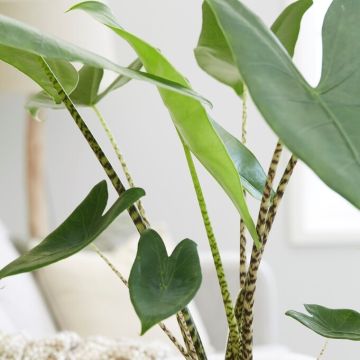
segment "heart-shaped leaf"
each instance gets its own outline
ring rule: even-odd
[[[141,80],[163,87],[190,97],[194,97],[203,102],[207,103],[209,102],[189,88],[172,81],[150,74],[120,66],[100,56],[57,38],[46,35],[32,27],[0,14],[0,59],[14,66],[37,82],[41,87],[53,97],[57,96],[48,79],[41,65],[42,64],[41,57],[45,58],[47,62],[52,61],[77,62],[97,68],[106,69],[125,76],[129,78]]]
[[[129,282],[129,287],[131,299],[136,312],[141,322],[141,334],[143,334],[154,325],[167,318],[175,314],[182,309],[192,300],[200,286],[202,277],[199,258],[196,245],[193,241],[186,239],[180,242],[169,257],[162,239],[154,230],[148,229],[141,235],[138,247],[136,258],[130,273]]]
[[[306,310],[311,316],[292,310],[286,312],[286,315],[296,320],[313,331],[324,337],[336,339],[344,339],[356,341],[360,341],[360,313],[349,309],[331,309],[318,305],[305,305]]]
[[[145,194],[144,190],[139,188],[131,188],[124,193],[104,215],[103,213],[107,204],[108,194],[106,181],[103,181],[94,187],[85,199],[61,225],[44,239],[41,243],[0,270],[0,278],[32,271],[66,258],[78,252],[84,248],[97,238],[115,219],[119,215]]]
[[[212,126],[211,121],[205,109],[200,102],[163,89],[159,89],[160,94],[171,115],[173,121],[180,136],[191,151],[219,183],[236,206],[255,243],[259,246],[258,234],[244,198],[243,190],[238,172],[222,141]],[[82,9],[111,29],[131,45],[142,62],[146,70],[158,76],[169,79],[186,87],[190,87],[186,78],[176,70],[170,62],[154,47],[121,28],[108,7],[104,4],[97,1],[86,1],[76,5],[71,9]]]
[[[360,209],[360,194],[358,190],[360,182],[360,126],[358,110],[360,103],[360,44],[356,30],[360,20],[360,1],[352,0],[334,0],[329,9],[323,25],[323,67],[321,81],[316,88],[311,87],[304,79],[295,66],[286,52],[268,28],[249,10],[238,0],[206,0],[216,17],[218,23],[227,39],[238,68],[248,87],[252,98],[265,119],[282,141],[297,157],[301,159],[329,186]]]
[[[200,67],[211,76],[223,83],[233,88],[236,93],[241,96],[243,92],[243,80],[233,56],[232,51],[227,42],[226,36],[221,29],[211,8],[206,1],[204,1],[202,11],[203,21],[202,28],[197,47],[194,52],[197,61]],[[299,32],[301,20],[305,12],[312,4],[312,0],[299,0],[289,6],[280,14],[271,29],[292,57],[293,55]]]

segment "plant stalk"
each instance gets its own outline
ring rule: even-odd
[[[246,281],[245,291],[243,296],[242,315],[242,360],[252,360],[253,334],[252,328],[253,320],[253,309],[257,278],[258,271],[266,243],[281,200],[294,168],[298,160],[292,155],[280,181],[271,206],[269,208],[271,189],[272,185],[270,187],[270,191],[265,194],[268,198],[268,200],[265,199],[262,203],[259,214],[258,223],[259,235],[262,242],[262,247],[258,250],[254,245],[252,252],[249,268]],[[282,146],[279,142],[275,151],[272,163],[269,170],[269,179],[268,184],[272,183],[274,178]]]
[[[69,97],[47,63],[45,59],[42,58],[41,64],[44,70],[61,100],[74,120],[76,124],[87,141],[104,170],[118,194],[122,195],[126,190],[111,164],[105,154],[80,115]],[[128,212],[139,233],[143,233],[147,228],[147,227],[136,207],[133,205],[128,208]],[[197,337],[201,338],[196,328],[195,324],[192,324]],[[205,353],[204,349],[195,349],[200,353]]]
[[[236,359],[240,349],[240,337],[230,293],[224,271],[220,254],[215,236],[212,227],[207,210],[207,208],[200,183],[190,151],[182,140],[185,154],[199,205],[201,212],[210,247],[215,266],[224,306],[230,333],[229,335],[232,355],[235,356],[231,359]]]

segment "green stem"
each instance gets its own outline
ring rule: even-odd
[[[80,115],[69,97],[45,60],[42,57],[41,64],[44,70],[61,100],[74,120],[76,124],[91,148],[114,187],[118,194],[121,195],[125,192],[125,188],[105,154]],[[132,206],[128,208],[128,212],[139,233],[143,233],[147,228],[147,227],[137,209],[133,204]],[[194,330],[196,332],[196,336],[200,338],[197,330],[195,324],[193,324]],[[200,353],[205,352],[204,349],[195,349]]]
[[[92,107],[100,122],[109,140],[118,159],[120,163],[128,183],[131,188],[135,187],[134,182],[130,173],[126,162],[121,152],[114,136],[105,119],[102,115],[98,108],[94,104]],[[144,222],[147,226],[151,226],[148,220],[143,206],[141,200],[136,203],[140,214]]]
[[[183,147],[193,183],[201,213],[203,220],[209,243],[216,271],[221,292],[226,315],[230,333],[229,335],[231,344],[232,353],[236,358],[239,353],[240,337],[230,293],[226,279],[219,250],[209,217],[207,210],[206,204],[193,160],[190,152],[186,145],[183,142]]]

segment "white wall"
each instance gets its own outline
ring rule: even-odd
[[[145,83],[133,82],[103,102],[101,108],[112,127],[138,185],[146,188],[147,196],[144,201],[150,220],[154,223],[165,223],[175,239],[190,237],[198,242],[201,250],[207,250],[207,243],[193,191],[180,145],[170,119],[155,89]],[[280,311],[278,315],[281,333],[281,342],[301,352],[317,355],[323,343],[322,339],[283,315],[287,309],[301,309],[301,303],[318,303],[334,307],[348,307],[359,308],[360,286],[354,275],[360,272],[359,252],[352,248],[296,248],[290,244],[286,223],[287,208],[285,204],[292,200],[286,195],[264,257],[273,268],[277,277],[280,295]],[[112,4],[123,26],[143,37],[161,49],[191,81],[195,89],[210,99],[214,105],[213,115],[216,119],[235,134],[240,134],[241,104],[230,90],[214,81],[197,68],[192,52],[195,47],[201,24],[201,0],[185,0],[179,1],[157,0],[113,0]],[[51,210],[54,225],[62,220],[84,196],[95,182],[105,177],[67,114],[63,112],[52,112],[48,114],[47,131],[47,144],[48,184],[53,206]],[[0,169],[1,178],[0,197],[0,216],[14,233],[22,235],[26,233],[23,181],[23,113],[22,108],[23,98],[14,96],[1,96]],[[202,182],[216,233],[222,250],[238,251],[238,216],[233,206],[215,182],[200,168]],[[276,141],[267,125],[250,106],[249,119],[249,144],[266,169]],[[328,352],[329,358],[350,359],[359,353],[358,346],[352,343],[331,341]],[[281,8],[281,0],[259,1],[247,1],[270,24]],[[133,53],[119,40],[119,62],[126,63],[133,59]],[[93,115],[85,110],[84,114],[97,135],[99,128]],[[98,135],[107,150],[111,149],[102,135]]]

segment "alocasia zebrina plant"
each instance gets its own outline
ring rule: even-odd
[[[143,189],[136,188],[115,139],[96,105],[109,93],[135,79],[156,85],[179,136],[179,144],[183,147],[213,257],[229,329],[229,335],[225,355],[226,359],[252,360],[253,342],[252,325],[257,273],[277,210],[298,158],[306,163],[323,181],[356,206],[360,207],[360,199],[356,186],[360,177],[358,158],[360,126],[356,121],[358,97],[359,48],[355,27],[360,21],[360,4],[355,0],[334,0],[325,19],[323,34],[324,48],[323,77],[315,89],[307,83],[292,61],[303,15],[312,4],[312,0],[299,0],[288,6],[279,16],[270,29],[239,0],[204,0],[203,5],[203,24],[195,56],[200,67],[215,79],[232,88],[243,105],[243,135],[238,140],[211,117],[208,100],[191,89],[189,81],[153,46],[123,28],[106,5],[97,1],[86,1],[73,6],[70,10],[83,10],[106,26],[134,49],[138,58],[126,68],[73,45],[42,34],[35,29],[0,15],[0,58],[34,80],[43,90],[29,99],[27,109],[36,118],[39,108],[66,108],[120,197],[106,213],[107,189],[105,181],[96,185],[86,198],[62,224],[36,247],[0,270],[0,278],[37,269],[72,255],[88,245],[126,208],[140,235],[137,255],[128,281],[117,272],[123,283],[129,287],[131,300],[142,324],[142,334],[158,323],[186,359],[207,359],[207,354],[187,306],[195,295],[201,283],[201,270],[195,242],[188,239],[181,241],[169,256],[160,234],[151,228],[140,200],[144,193]],[[217,242],[206,207],[193,156],[209,171],[232,201],[241,218],[241,259],[239,293],[233,305]],[[248,94],[279,138],[267,175],[254,155],[245,145],[246,102]],[[313,317],[292,312],[288,314],[324,336],[337,334],[344,339],[349,331],[358,332],[357,314],[346,310],[332,310],[313,305],[306,308]],[[127,190],[78,111],[79,106],[93,108],[110,139],[131,188]],[[284,144],[293,153],[276,189],[273,183]],[[161,322],[175,313],[183,336],[184,346]],[[247,205],[246,193],[261,201],[257,221],[253,219]],[[99,91],[104,71],[113,71],[117,77],[103,92]],[[246,227],[253,241],[250,265],[246,267]],[[329,321],[338,317],[347,317],[348,322]],[[79,71],[72,65],[79,61],[83,66]],[[95,249],[106,262],[112,266],[99,250]]]

